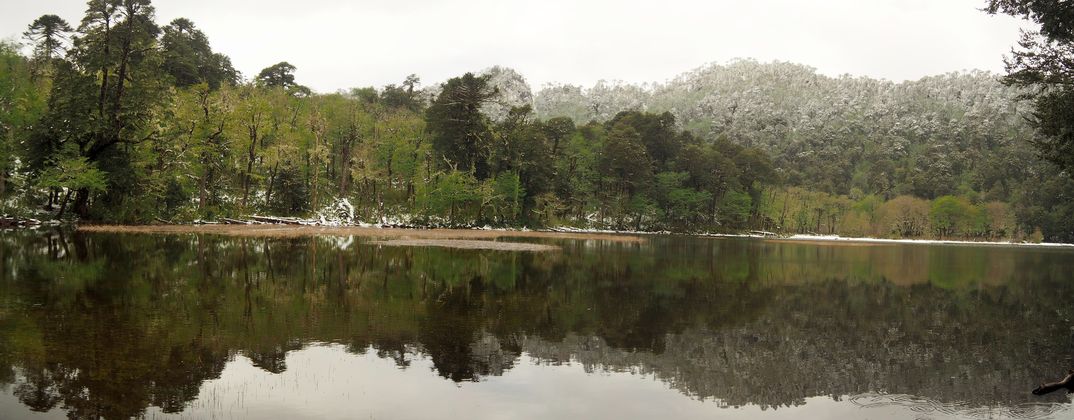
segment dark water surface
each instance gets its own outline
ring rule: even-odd
[[[1069,396],[1062,393],[1037,398],[1028,392],[1042,380],[1055,380],[1074,365],[1074,249],[933,245],[783,243],[776,241],[655,236],[642,243],[526,239],[563,248],[555,252],[521,252],[372,245],[367,238],[236,238],[219,236],[106,234],[37,231],[0,233],[0,418],[410,418],[1074,418]]]

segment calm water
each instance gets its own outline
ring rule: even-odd
[[[562,252],[532,253],[371,245],[363,238],[284,239],[43,232],[0,232],[0,418],[209,418],[833,418],[1072,418],[1074,411],[1066,394],[1035,397],[1028,392],[1042,380],[1054,380],[1074,365],[1074,250],[961,246],[812,244],[738,239],[651,237],[643,244],[566,240],[526,240],[562,246]]]

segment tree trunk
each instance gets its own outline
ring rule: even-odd
[[[249,123],[247,124],[250,140],[250,144],[247,155],[247,165],[245,173],[243,177],[243,189],[242,208],[247,210],[253,164],[256,157],[255,153],[258,137],[258,126],[260,118],[259,113],[251,116]]]
[[[265,204],[268,205],[274,192],[274,187],[276,178],[278,173],[279,161],[277,161],[274,166],[274,167],[270,173],[269,180],[265,197]]]
[[[781,232],[784,229],[787,211],[789,200],[790,202],[790,194],[786,193],[785,195],[783,208],[781,212],[779,223],[779,228]]]
[[[109,83],[109,67],[103,64],[100,70],[102,75],[102,81],[99,93],[98,102],[98,115],[103,119],[105,116],[104,105]],[[110,56],[110,46],[111,42],[110,38],[111,34],[110,18],[111,14],[105,11],[104,28],[104,40],[102,43],[104,47],[104,51],[103,54],[106,59]],[[101,7],[107,8],[107,5]],[[108,59],[103,61],[107,63]]]
[[[205,208],[207,197],[207,186],[212,175],[212,169],[211,165],[210,165],[199,181],[198,208],[199,211]],[[204,163],[208,161],[208,153],[203,153],[202,158]]]
[[[58,213],[56,217],[57,219],[61,219],[62,218],[64,214],[71,194],[71,190],[68,190],[62,202]]]
[[[82,188],[76,191],[75,198],[74,212],[81,217],[88,216],[89,190],[85,188]],[[68,195],[71,194],[69,190]]]
[[[346,197],[349,185],[349,180],[350,170],[349,166],[350,144],[345,143],[341,148],[339,175],[339,193],[341,197]]]

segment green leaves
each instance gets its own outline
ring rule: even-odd
[[[1035,144],[1043,157],[1063,169],[1069,177],[1074,177],[1074,127],[1071,121],[1074,114],[1074,7],[1068,2],[1060,0],[989,0],[987,11],[992,14],[1003,13],[1030,19],[1041,25],[1040,33],[1024,32],[1019,44],[1020,49],[1014,49],[1010,58],[1006,59],[1007,75],[1005,82],[1013,85],[1034,88],[1027,96],[1035,98],[1035,109],[1032,122],[1040,135]]]
[[[51,14],[46,14],[34,20],[23,34],[26,39],[30,41],[34,48],[33,57],[40,65],[50,66],[53,58],[60,58],[65,48],[65,43],[69,38],[69,34],[72,30],[71,26],[59,16]]]
[[[462,207],[468,206],[481,197],[476,191],[477,181],[471,173],[457,170],[451,170],[434,178],[422,191],[420,197],[420,202],[426,210],[428,215],[446,215],[449,222],[454,224],[460,221],[459,213],[463,210]]]
[[[309,88],[296,83],[294,74],[296,67],[285,61],[265,68],[256,76],[255,80],[258,86],[262,87],[277,88],[281,88],[291,94],[298,96],[308,96],[312,93]]]
[[[919,236],[929,234],[929,203],[900,195],[930,198],[953,193],[981,209],[984,203],[1004,201],[1015,205],[992,208],[1006,220],[999,229],[981,210],[959,234],[1028,231],[1040,225],[1048,238],[1071,235],[1062,200],[1074,193],[1074,182],[1049,180],[1058,170],[1036,161],[1024,140],[1031,134],[1014,105],[1018,90],[999,86],[991,75],[980,73],[946,75],[898,84],[862,78],[828,78],[807,67],[785,63],[764,64],[747,60],[699,69],[654,90],[605,82],[589,89],[558,85],[535,97],[519,73],[498,66],[481,75],[467,74],[421,91],[416,74],[380,89],[368,87],[335,94],[315,94],[295,81],[295,66],[283,60],[259,72],[252,83],[240,83],[228,57],[211,50],[207,35],[182,17],[159,29],[149,0],[91,0],[68,49],[65,40],[71,26],[52,14],[33,21],[25,35],[36,44],[35,56],[51,56],[49,77],[30,77],[32,60],[9,46],[0,49],[0,196],[10,198],[16,190],[35,206],[49,208],[57,201],[55,189],[77,189],[75,209],[84,216],[147,220],[162,215],[179,220],[266,211],[305,216],[338,198],[355,203],[358,219],[373,221],[385,216],[513,226],[570,225],[663,230],[736,230],[777,226],[827,234],[849,225],[854,232]],[[1074,167],[1069,81],[1070,40],[1064,36],[1066,3],[993,0],[990,11],[1027,15],[1050,27],[1028,47],[1036,55],[1017,55],[1010,81],[1051,86],[1037,95],[1038,149],[1056,165]],[[765,193],[781,182],[801,188],[803,205]],[[906,213],[883,219],[884,211]],[[439,91],[426,110],[428,94]]]
[[[432,146],[443,159],[442,167],[472,172],[478,180],[487,179],[491,174],[487,160],[489,156],[491,137],[489,120],[479,109],[496,94],[496,89],[488,84],[488,76],[475,76],[470,72],[461,77],[449,79],[444,85],[441,92],[425,114],[426,126],[432,138]]]
[[[107,174],[97,168],[96,164],[88,161],[87,157],[77,156],[62,159],[50,166],[39,175],[37,183],[40,188],[54,188],[70,190],[86,189],[92,192],[102,192],[107,190]]]
[[[1074,6],[1064,0],[988,0],[988,5],[985,10],[991,14],[1002,13],[1029,19],[1041,25],[1041,33],[1051,39],[1062,41],[1074,41]]]
[[[654,192],[654,196],[663,213],[665,223],[678,230],[689,230],[693,226],[698,226],[704,217],[706,209],[712,199],[712,194],[706,191],[698,191],[686,185],[690,175],[686,172],[661,172],[656,175]]]
[[[604,148],[601,154],[599,165],[600,170],[616,187],[617,192],[630,195],[638,191],[647,184],[648,179],[652,176],[652,163],[639,133],[632,127],[624,123],[615,125],[610,130],[604,142]]]
[[[734,191],[729,191],[724,196],[720,204],[720,214],[722,218],[722,223],[737,227],[743,227],[751,214],[753,204],[750,196],[744,192]]]
[[[237,84],[240,74],[233,68],[229,57],[212,51],[207,36],[190,21],[184,18],[177,18],[168,25],[164,27],[160,42],[164,59],[162,67],[172,78],[176,86],[183,87],[204,83],[214,90],[225,84],[230,85]]]

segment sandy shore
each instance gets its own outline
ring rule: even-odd
[[[755,238],[774,242],[791,243],[809,243],[823,245],[843,245],[847,246],[855,245],[910,244],[935,245],[963,245],[986,246],[1014,246],[1060,248],[1074,248],[1074,244],[1060,243],[1040,243],[1018,242],[984,241],[949,240],[911,239],[894,239],[859,237],[846,237],[822,235],[795,235],[784,237],[771,237],[755,235],[715,234],[703,235],[703,236],[714,237]]]
[[[551,231],[541,231],[494,229],[423,229],[344,226],[278,225],[271,224],[246,225],[210,224],[206,225],[89,225],[79,226],[77,230],[89,232],[166,234],[208,234],[249,237],[277,237],[332,236],[354,236],[385,239],[426,240],[482,240],[491,241],[501,238],[536,238],[607,241],[627,243],[640,243],[646,241],[645,236],[667,232],[624,232],[600,230],[570,229],[558,229]],[[725,238],[751,238],[784,243],[811,243],[821,245],[850,246],[862,246],[892,244],[1001,246],[1017,246],[1063,248],[1074,248],[1074,244],[1058,243],[1035,243],[908,239],[891,239],[860,237],[847,237],[820,235],[797,235],[778,237],[742,234],[698,234],[690,236]]]
[[[93,232],[161,234],[207,234],[248,237],[278,237],[333,236],[357,236],[362,237],[419,240],[493,240],[501,238],[532,238],[594,240],[630,243],[638,243],[646,241],[642,236],[601,233],[559,232],[508,230],[428,229],[383,228],[348,226],[342,227],[291,225],[219,225],[86,225],[77,227],[78,231]]]

